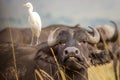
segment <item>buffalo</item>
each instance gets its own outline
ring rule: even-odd
[[[15,73],[17,73],[18,79],[21,80],[34,80],[39,77],[37,76],[36,78],[34,70],[35,71],[36,70],[41,71],[39,70],[43,70],[46,72],[56,80],[61,80],[60,74],[58,70],[58,68],[54,59],[50,48],[52,48],[57,59],[61,69],[62,69],[65,74],[67,80],[88,80],[88,75],[87,70],[89,66],[99,64],[103,64],[109,62],[109,56],[107,53],[106,49],[98,49],[94,47],[94,43],[95,44],[99,43],[100,39],[100,35],[97,29],[90,27],[92,30],[92,32],[89,32],[85,29],[81,27],[75,26],[76,27],[72,27],[61,25],[55,25],[54,31],[51,32],[48,28],[48,31],[50,32],[46,35],[48,39],[46,39],[40,44],[36,46],[29,46],[29,45],[24,43],[24,40],[26,36],[24,34],[26,33],[21,32],[19,33],[23,39],[21,43],[17,42],[18,41],[16,37],[16,43],[15,41],[14,46],[11,42],[7,42],[0,44],[0,80],[16,80],[16,76]],[[40,73],[45,80],[49,80],[49,79],[46,75],[41,72]],[[16,56],[16,60],[14,60],[12,54],[14,53]],[[15,68],[14,63],[16,63],[16,70],[13,68]],[[49,37],[48,35],[48,34],[50,33]],[[44,36],[43,34],[41,37]],[[14,35],[16,35],[15,32]],[[45,38],[40,38],[43,39]]]
[[[12,41],[13,39],[13,43],[20,44],[30,44],[30,43],[32,39],[32,33],[30,28],[8,28],[10,27],[6,28],[0,31],[0,44],[7,43],[12,43]],[[47,39],[51,31],[52,32],[55,28],[60,27],[64,27],[62,26],[67,27],[69,26],[66,25],[52,25],[48,26],[44,28],[43,27],[40,35],[39,42],[42,42],[40,43],[47,41]],[[34,41],[33,43],[35,43]],[[12,37],[12,40],[11,39]]]
[[[118,64],[117,60],[120,60],[120,54],[119,56],[120,52],[120,42],[119,38],[120,40],[119,36],[120,36],[119,30],[117,24],[113,21],[111,21],[111,24],[112,22],[115,27],[115,29],[110,26],[106,25],[102,25],[97,28],[98,32],[99,30],[100,36],[100,41],[97,45],[98,49],[106,49],[107,53],[108,55],[109,53],[110,59],[109,57],[110,60],[109,61],[113,60],[113,66],[115,75],[115,79],[118,80],[119,80],[117,76],[118,75],[117,72],[117,64]],[[119,71],[120,69],[120,64],[119,66]],[[119,77],[120,79],[120,75],[119,73]]]

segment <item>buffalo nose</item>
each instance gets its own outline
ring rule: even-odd
[[[81,54],[80,53],[80,52],[78,48],[74,47],[69,47],[65,48],[63,53],[64,53],[65,56],[71,55],[72,56]]]

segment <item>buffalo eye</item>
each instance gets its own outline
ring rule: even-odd
[[[81,45],[81,43],[85,43],[84,44],[88,41],[83,40],[85,41],[78,41],[78,45]]]
[[[83,43],[86,43],[86,41],[83,41]]]
[[[81,42],[78,41],[78,45],[81,45]]]
[[[63,46],[67,45],[66,44],[66,42],[64,41],[60,41],[59,44]]]

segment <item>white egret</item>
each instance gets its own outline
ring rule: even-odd
[[[33,7],[31,3],[29,2],[28,2],[25,4],[23,5],[28,8],[29,15],[29,19],[28,20],[30,24],[32,33],[32,37],[31,44],[32,46],[34,37],[37,37],[37,40],[36,45],[40,44],[39,43],[39,39],[41,31],[41,25],[42,27],[41,20],[41,19],[38,13],[37,12],[33,12]]]

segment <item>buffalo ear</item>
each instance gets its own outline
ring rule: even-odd
[[[110,62],[111,57],[110,56],[105,50],[99,50],[90,45],[88,45],[89,53],[90,53],[89,56],[91,60],[91,64],[94,65],[99,65],[104,64]]]
[[[52,53],[50,48],[52,48],[55,54],[56,54],[56,50],[55,52],[56,48],[56,46],[50,47],[47,42],[44,42],[42,43],[37,46],[36,45],[37,52],[35,58],[36,59],[41,59],[39,58],[45,59],[51,57],[53,57]]]
[[[110,62],[110,58],[111,59],[109,54],[107,54],[105,50],[98,50],[96,51],[92,53],[91,53],[89,57],[91,58],[91,64],[96,66],[97,65],[105,64],[106,63]]]
[[[48,66],[49,68],[50,64],[55,64],[55,61],[52,54],[49,46],[42,46],[42,47],[38,49],[38,51],[35,56],[34,60],[36,63],[37,67],[41,67],[43,70],[46,66],[46,70],[48,68],[49,70]],[[45,44],[44,43],[44,45],[45,45]],[[42,64],[42,65],[41,66],[41,64]]]

